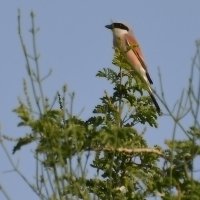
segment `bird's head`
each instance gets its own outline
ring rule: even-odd
[[[111,30],[112,30],[113,34],[116,36],[121,36],[121,35],[129,32],[129,27],[122,23],[115,22],[113,23],[105,26],[105,27]]]

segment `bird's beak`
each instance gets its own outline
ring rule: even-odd
[[[113,29],[112,25],[106,25],[105,27],[109,29]]]

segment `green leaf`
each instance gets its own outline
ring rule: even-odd
[[[17,144],[14,146],[13,150],[13,154],[17,151],[21,149],[21,147],[22,147],[33,142],[34,140],[35,142],[35,138],[32,134],[28,134],[30,135],[27,135],[24,137],[19,138]]]

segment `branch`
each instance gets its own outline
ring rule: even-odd
[[[15,164],[8,152],[4,144],[2,139],[1,138],[1,133],[0,136],[0,144],[7,157],[9,162],[13,169],[13,171],[15,171],[24,181],[32,190],[33,191],[37,194],[36,195],[42,199],[47,199],[44,197],[46,196],[42,194],[40,190],[40,193],[29,181],[22,173]]]
[[[91,150],[98,151],[103,151],[118,152],[126,154],[130,154],[133,155],[131,154],[142,153],[151,153],[156,154],[160,156],[164,157],[164,155],[162,151],[156,148],[126,148],[122,147],[116,148],[110,147],[106,147],[104,148],[93,148],[87,149],[91,151]]]

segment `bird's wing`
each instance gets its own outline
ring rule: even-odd
[[[148,72],[147,67],[145,63],[143,54],[135,37],[129,34],[126,34],[125,37],[125,41],[128,47],[129,45],[130,49],[131,50],[132,50],[138,59],[141,64],[141,65],[144,69],[146,71],[146,75],[150,84],[153,84],[153,82]]]

